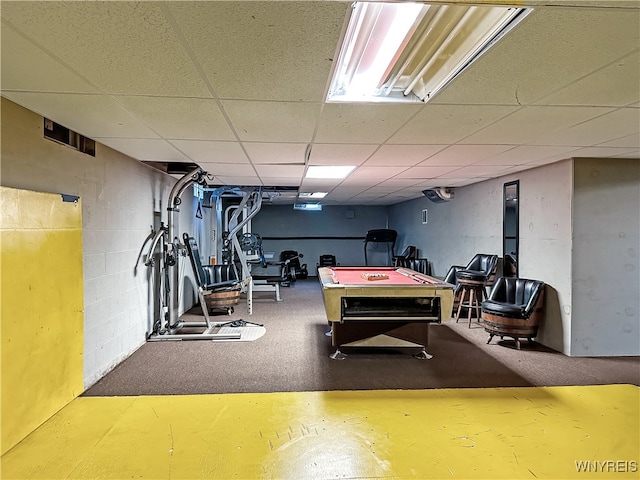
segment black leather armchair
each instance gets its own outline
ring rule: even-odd
[[[464,269],[458,269],[456,272],[456,277],[459,282],[461,280],[471,282],[481,282],[485,285],[491,285],[495,279],[496,270],[498,259],[498,255],[482,254],[476,254]]]
[[[520,349],[520,338],[527,338],[530,342],[536,335],[543,315],[544,283],[536,280],[508,277],[500,277],[496,282],[490,293],[489,298],[482,303],[482,318],[485,330],[490,334],[488,344],[496,334],[502,338],[506,336],[515,339],[517,349]]]
[[[241,286],[236,273],[235,266],[227,264],[202,265],[199,252],[198,246],[194,238],[185,233],[183,239],[190,257],[191,263],[198,286],[198,298],[204,314],[208,318],[208,309],[219,308],[224,310],[229,314],[234,311],[233,305],[238,303],[240,294]]]
[[[394,256],[392,258],[393,262],[393,266],[406,268],[428,275],[432,274],[431,264],[427,258],[418,258],[418,251],[415,246],[409,245],[405,249],[400,255]]]

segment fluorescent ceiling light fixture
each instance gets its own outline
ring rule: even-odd
[[[297,195],[301,198],[321,199],[325,197],[328,193],[329,192],[302,192]]]
[[[399,101],[426,102],[464,70],[529,13],[531,9],[500,6],[444,5],[403,2],[393,3],[370,2],[356,2],[353,6],[326,100],[332,102],[372,102]]]
[[[328,179],[341,179],[346,177],[356,166],[309,166],[306,174],[305,178]]]
[[[294,210],[318,211],[322,211],[322,206],[321,204],[313,203],[300,203],[302,204],[295,203],[293,207]]]

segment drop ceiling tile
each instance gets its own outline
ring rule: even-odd
[[[161,136],[168,139],[221,140],[235,140],[235,136],[217,104],[213,99],[193,98],[180,98],[137,96],[115,96],[114,98],[129,111],[144,122]]]
[[[501,165],[470,165],[468,166],[464,166],[459,169],[441,176],[441,178],[445,178],[450,177],[455,178],[459,177],[466,178],[490,178],[499,176],[499,173],[504,171],[509,168],[509,166]]]
[[[303,178],[301,184],[301,191],[325,191],[330,190],[343,182],[343,179],[315,179]]]
[[[405,178],[395,177],[383,181],[380,185],[383,186],[387,185],[388,186],[398,188],[406,188],[415,185],[420,181],[412,178]]]
[[[222,104],[230,119],[235,130],[242,141],[309,143],[312,137],[315,125],[315,120],[320,109],[320,105],[311,103],[240,101],[224,100]]]
[[[437,145],[455,143],[515,111],[518,107],[509,106],[475,105],[439,105],[427,104],[421,112],[408,122],[406,126],[394,135],[387,143],[392,144],[432,144]]]
[[[430,102],[439,103],[490,104],[526,105],[569,85],[609,64],[612,60],[627,55],[638,48],[638,19],[636,13],[627,9],[603,8],[537,8],[459,76],[443,91]]]
[[[167,2],[168,7],[218,96],[227,99],[310,101],[322,101],[344,19],[350,5],[345,2],[310,2],[302,1],[280,2]]]
[[[11,90],[45,92],[90,93],[100,93],[91,83],[68,68],[63,63],[49,55],[19,34],[12,28],[3,23],[1,30],[1,56],[2,60],[1,83],[3,91]],[[48,74],[42,75],[43,70]]]
[[[249,160],[240,146],[238,142],[228,142],[197,140],[171,140],[170,143],[183,152],[197,163],[203,162],[215,164],[226,164],[231,165],[248,164]]]
[[[351,165],[358,166],[371,156],[378,146],[378,145],[339,144],[321,144],[315,143],[312,147],[309,159],[309,165]]]
[[[238,176],[220,175],[216,175],[215,180],[223,185],[232,186],[259,186],[263,185],[261,180],[256,176]]]
[[[417,167],[412,167],[397,175],[397,178],[400,178],[417,179],[415,180],[437,178],[445,174],[459,169],[459,166],[415,166]]]
[[[628,155],[630,159],[632,155],[637,155],[640,149],[636,148],[627,148],[605,147],[598,146],[596,147],[588,147],[575,150],[571,152],[571,157],[576,158],[580,157],[585,158],[606,158],[623,156]]]
[[[640,159],[640,149],[636,149],[636,150],[626,153],[618,155],[617,156],[616,154],[614,158],[623,158],[636,159]]]
[[[102,138],[96,137],[95,140],[113,149],[140,161],[173,162],[191,162],[192,160],[180,152],[164,139],[142,139],[120,138]]]
[[[260,164],[255,166],[255,169],[260,177],[264,179],[266,177],[272,177],[295,178],[299,180],[301,179],[304,172],[304,166],[292,165],[276,165]]]
[[[379,184],[367,189],[365,192],[368,194],[387,195],[401,190],[401,188],[382,184]]]
[[[249,164],[220,163],[202,162],[198,162],[200,166],[208,172],[216,177],[257,177],[256,172],[253,166]]]
[[[281,177],[261,176],[262,181],[265,186],[298,186],[300,182],[300,178],[290,177]]]
[[[612,111],[612,108],[563,106],[528,106],[521,109],[464,139],[460,143],[479,144],[495,144],[493,143],[516,145],[544,139],[549,132],[556,132]]]
[[[381,166],[386,165],[409,166],[413,166],[430,157],[446,147],[446,145],[382,145],[366,162],[365,166]]]
[[[513,148],[513,145],[453,145],[436,154],[418,165],[419,166],[464,166],[473,164],[480,161],[494,156]]]
[[[165,18],[161,2],[3,2],[2,17],[57,57],[104,92],[115,94],[130,94],[201,97],[210,96],[208,89],[186,53],[170,22]]]
[[[364,166],[360,166],[347,177],[348,180],[363,179],[370,179],[378,183],[386,180],[406,170],[408,168],[404,166],[390,166],[380,167],[376,166],[372,167]]]
[[[304,165],[305,161],[305,156],[307,143],[273,143],[251,142],[244,142],[243,145],[249,156],[253,164],[297,164]]]
[[[603,142],[597,146],[615,146],[619,147],[640,148],[640,131],[629,135],[623,136],[615,139],[608,142]]]
[[[550,145],[569,145],[586,147],[601,144],[606,142],[610,146],[616,146],[615,139],[622,138],[636,133],[640,131],[640,117],[638,114],[638,109],[625,107],[589,120],[558,132],[540,137],[534,142],[530,143]]]
[[[596,105],[621,106],[640,101],[640,50],[636,50],[634,53],[616,61],[611,64],[584,77],[565,87],[561,88],[537,101],[535,103],[562,105]]]
[[[94,95],[26,92],[3,92],[3,96],[16,103],[54,121],[83,135],[95,139],[105,137],[138,138],[158,138],[158,135],[142,122],[108,96]]]
[[[424,106],[418,105],[366,104],[365,105],[329,103],[325,105],[318,123],[318,130],[315,140],[319,143],[380,144],[385,142],[392,135]],[[412,143],[410,142],[397,142],[401,143]],[[418,143],[425,143],[424,140]]]
[[[556,146],[535,146],[526,145],[513,148],[476,162],[474,165],[499,165],[512,166],[529,163],[536,160],[540,160],[554,155],[565,154],[574,150],[576,147]]]

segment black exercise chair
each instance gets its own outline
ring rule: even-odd
[[[201,307],[208,323],[209,308],[221,308],[230,314],[234,311],[232,304],[237,304],[239,298],[241,286],[236,273],[235,267],[229,264],[203,265],[201,261],[198,246],[195,239],[184,233],[183,239],[189,255],[198,287],[198,296]]]
[[[293,250],[285,250],[280,253],[280,259],[282,266],[282,276],[290,283],[295,282],[296,279],[306,279],[308,276],[307,264],[300,264],[300,259],[304,256]]]

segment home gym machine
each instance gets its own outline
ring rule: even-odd
[[[205,171],[198,167],[178,180],[170,192],[167,209],[168,213],[167,224],[162,223],[156,232],[152,232],[151,242],[147,251],[145,265],[152,268],[151,277],[157,278],[156,291],[156,299],[159,304],[159,318],[154,319],[152,332],[147,339],[151,341],[170,340],[191,340],[238,339],[241,334],[221,334],[212,332],[218,325],[211,321],[206,306],[203,304],[204,322],[187,322],[179,320],[179,298],[178,294],[180,281],[178,265],[180,256],[186,256],[186,250],[177,233],[179,208],[182,202],[181,195],[188,187],[196,183],[204,186],[209,176]],[[200,329],[204,327],[204,331],[200,333],[188,333],[184,329]],[[155,254],[158,247],[159,253]]]
[[[236,265],[243,283],[243,291],[246,292],[248,313],[252,315],[253,307],[253,292],[273,292],[276,301],[281,301],[280,290],[280,284],[288,279],[287,265],[291,262],[272,261],[266,260],[260,236],[251,232],[251,221],[260,210],[262,206],[263,196],[273,194],[269,191],[264,191],[262,187],[251,188],[229,187],[221,187],[211,191],[211,204],[215,199],[217,219],[216,231],[223,231],[222,238],[222,243],[216,241],[216,258],[222,258],[224,263],[228,263]],[[278,275],[256,275],[253,267],[264,268],[275,265],[279,270]]]

